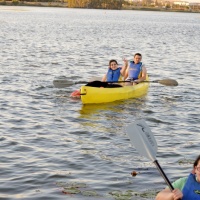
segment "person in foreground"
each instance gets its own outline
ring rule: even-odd
[[[178,199],[185,200],[200,200],[200,154],[196,159],[193,165],[193,169],[191,173],[190,173],[188,177],[178,179],[173,183],[172,184],[175,189],[172,191],[171,192],[169,188],[166,188],[157,194],[156,199],[157,200],[180,200]]]
[[[112,82],[123,81],[123,78],[128,65],[128,61],[124,59],[124,66],[122,67],[118,67],[118,64],[116,60],[113,59],[109,61],[109,65],[107,74],[104,75],[102,79],[102,82]]]
[[[143,81],[146,79],[147,71],[145,65],[141,62],[142,58],[142,55],[140,53],[136,53],[134,56],[133,61],[130,61],[129,65],[125,72],[125,79],[126,81],[130,81],[130,83],[126,83],[126,85],[134,85]]]

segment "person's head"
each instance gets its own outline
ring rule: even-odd
[[[109,61],[109,68],[113,69],[111,70],[116,70],[118,68],[118,64],[116,60],[113,59]]]
[[[137,64],[140,62],[141,62],[142,58],[142,55],[140,53],[136,53],[134,56],[134,63]]]
[[[200,182],[200,154],[196,159],[193,165],[195,174],[196,174],[198,182]]]

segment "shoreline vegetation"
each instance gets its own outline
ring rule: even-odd
[[[77,4],[73,4],[73,0],[68,0],[68,2],[63,1],[50,1],[46,2],[42,1],[34,1],[12,0],[10,1],[0,0],[0,6],[26,6],[47,7],[56,7],[71,8],[75,8],[100,9],[121,10],[131,10],[150,11],[154,11],[175,12],[181,12],[196,13],[200,13],[200,3],[195,6],[186,6],[160,5],[146,4],[141,5],[136,3],[131,5],[131,4],[124,3],[124,1],[115,1],[115,3],[111,0],[107,0],[107,2],[103,4],[95,4],[91,2],[83,5]],[[94,3],[95,0],[93,0]]]

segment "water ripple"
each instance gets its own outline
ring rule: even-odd
[[[1,41],[0,77],[1,129],[0,143],[1,163],[0,193],[1,199],[9,200],[18,199],[24,200],[55,199],[63,200],[67,198],[84,200],[93,199],[115,199],[114,191],[123,194],[130,190],[134,190],[139,196],[132,196],[133,199],[152,199],[158,191],[166,186],[163,180],[153,163],[147,159],[140,156],[130,143],[125,132],[125,127],[137,119],[144,118],[150,127],[155,136],[158,146],[157,159],[171,181],[187,174],[191,171],[193,161],[199,153],[199,97],[199,56],[200,48],[198,44],[200,28],[200,23],[195,13],[177,13],[103,10],[71,9],[30,7],[1,7],[0,17]],[[141,52],[150,76],[150,80],[157,80],[167,78],[175,79],[179,82],[179,87],[168,87],[155,83],[150,84],[149,93],[142,98],[97,105],[82,105],[80,99],[73,99],[69,97],[73,91],[79,89],[80,85],[76,84],[62,89],[54,88],[52,83],[54,79],[62,78],[72,81],[87,81],[95,77],[101,77],[106,73],[110,59],[117,59],[121,66],[123,56],[130,60],[135,52]],[[75,184],[81,191],[77,194],[69,194],[63,187]],[[130,175],[133,170],[140,172],[135,178]],[[80,188],[81,184],[87,188]],[[88,193],[95,196],[88,197]],[[145,198],[145,193],[150,196]]]

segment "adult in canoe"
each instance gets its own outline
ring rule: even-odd
[[[142,58],[142,55],[140,53],[136,53],[134,56],[133,61],[130,61],[128,68],[126,69],[125,76],[126,81],[131,81],[130,83],[126,83],[126,85],[132,85],[130,84],[134,85],[145,80],[146,80],[147,71],[145,65],[141,62]]]
[[[123,78],[128,65],[128,61],[124,59],[124,66],[122,67],[118,67],[118,64],[116,60],[113,59],[109,61],[109,65],[107,74],[104,75],[102,79],[102,82],[110,82],[114,81],[113,82],[125,80]]]
[[[163,190],[157,194],[156,199],[157,200],[180,200],[178,199],[185,200],[199,200],[200,198],[200,154],[196,159],[193,165],[193,169],[191,173],[190,173],[188,177],[181,178],[177,180],[173,183],[172,184],[175,189],[172,191],[170,191],[170,189],[168,187]]]

